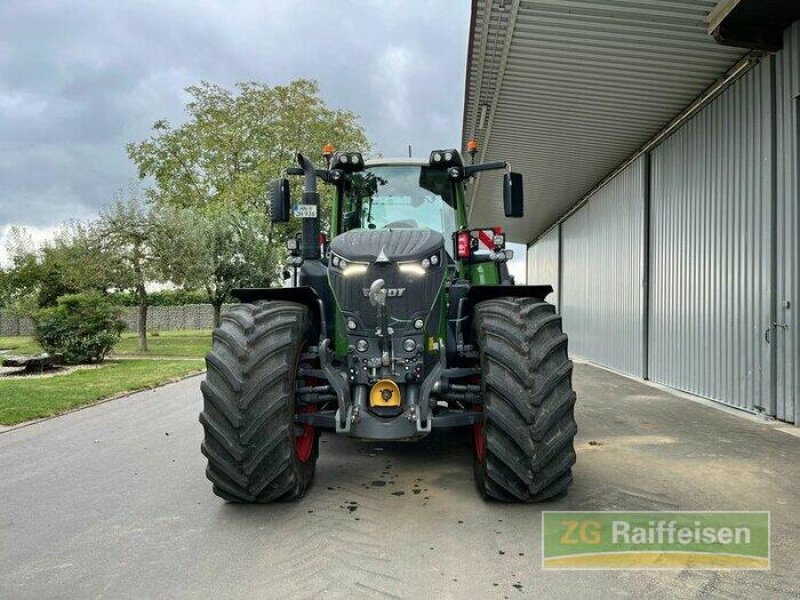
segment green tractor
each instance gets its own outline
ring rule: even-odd
[[[465,186],[478,172],[504,170],[503,198],[506,217],[522,217],[522,178],[504,162],[465,165],[457,150],[436,150],[427,160],[383,159],[365,161],[359,152],[324,152],[326,168],[318,168],[305,156],[270,185],[270,212],[273,223],[287,222],[291,215],[302,220],[302,234],[289,240],[289,263],[294,273],[291,287],[237,290],[234,294],[243,303],[228,310],[214,336],[202,390],[204,405],[200,418],[205,434],[201,450],[208,460],[207,474],[217,495],[231,502],[261,503],[301,499],[314,478],[321,430],[365,440],[419,440],[437,429],[470,428],[473,440],[475,481],[483,497],[506,502],[537,502],[563,496],[571,485],[576,426],[567,339],[553,306],[545,301],[552,287],[515,285],[506,264],[512,256],[500,228],[469,229],[465,207]],[[320,233],[318,180],[335,188],[330,243]],[[290,200],[288,175],[304,177],[302,200],[293,205]]]

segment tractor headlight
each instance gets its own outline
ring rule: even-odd
[[[343,268],[343,275],[346,277],[362,275],[367,271],[368,267],[366,264],[362,264],[350,264]]]
[[[356,348],[359,352],[363,352],[362,353],[367,351],[369,347],[367,340],[363,339],[359,339],[356,344]]]
[[[434,265],[434,266],[438,265],[439,261],[439,256],[437,255],[432,255],[430,258],[430,264]]]
[[[429,259],[425,258],[427,259],[423,259],[421,263],[423,268],[426,269],[429,267],[430,267],[431,263]]]
[[[399,271],[406,274],[415,275],[425,275],[425,270],[420,264],[412,263],[405,263],[399,265]]]
[[[413,352],[416,348],[416,343],[413,339],[407,338],[403,343],[403,349],[407,352]]]
[[[439,169],[448,169],[452,167],[457,167],[460,173],[463,163],[459,153],[456,149],[446,149],[444,150],[435,150],[431,153],[429,161],[430,166]]]
[[[417,319],[414,321],[414,325],[415,329],[422,329],[424,325],[424,323],[423,319]]]
[[[363,170],[364,166],[363,156],[359,153],[351,152],[336,152],[331,159],[331,169],[340,169],[345,172],[351,173]]]
[[[357,324],[354,319],[348,319],[347,321],[347,325],[348,329],[353,330],[357,329]]]

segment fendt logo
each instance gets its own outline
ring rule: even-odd
[[[386,293],[386,297],[399,297],[404,295],[406,288],[383,288]],[[362,292],[363,296],[368,298],[370,294],[370,289],[366,288],[362,288]]]

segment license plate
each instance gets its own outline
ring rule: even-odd
[[[293,213],[294,217],[299,218],[317,218],[317,206],[312,204],[298,204],[293,207]]]

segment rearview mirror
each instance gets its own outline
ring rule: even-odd
[[[289,221],[290,201],[290,192],[289,183],[286,178],[279,178],[270,182],[269,190],[270,212],[270,218],[273,223],[285,223]]]
[[[519,218],[523,216],[523,179],[521,173],[505,173],[504,180],[504,190],[503,195],[505,216],[512,218]]]

